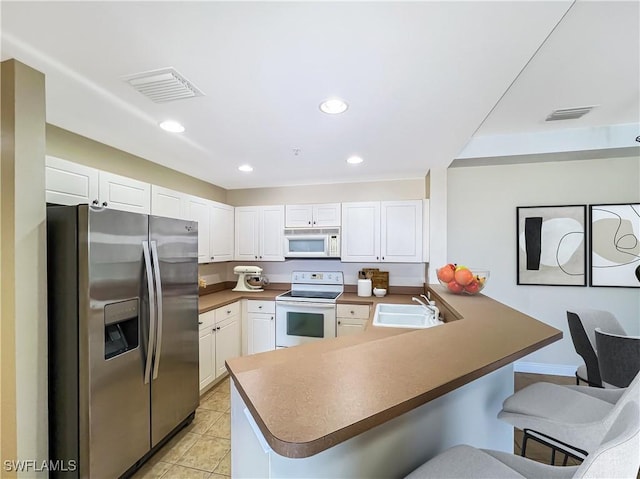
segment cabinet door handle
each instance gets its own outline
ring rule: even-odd
[[[217,328],[216,326],[216,330],[220,330],[222,328],[218,326]]]
[[[274,318],[272,315],[270,318],[273,322]]]
[[[356,313],[352,310],[351,312],[350,310],[350,314],[352,314],[352,315]]]
[[[261,305],[257,307],[259,308],[257,309],[262,309],[262,305]]]
[[[255,256],[255,259],[258,259],[258,256]]]
[[[107,207],[108,205],[108,204],[106,201],[102,203],[103,208],[104,207]]]
[[[99,203],[97,199],[94,199],[92,202],[93,205],[98,205]]]
[[[231,310],[227,310],[226,312],[227,314],[231,314]]]
[[[379,257],[377,255],[376,260],[379,260]]]
[[[338,321],[338,325],[341,325],[341,321]]]
[[[311,225],[311,221],[309,221],[308,224]]]
[[[198,324],[201,325],[204,323],[202,321],[198,321]]]

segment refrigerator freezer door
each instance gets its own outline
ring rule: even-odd
[[[81,382],[79,391],[81,402],[88,405],[87,415],[81,412],[81,431],[88,432],[88,442],[81,432],[80,443],[85,445],[89,460],[89,477],[118,477],[150,450],[150,409],[149,386],[144,384],[144,370],[146,354],[146,340],[143,333],[148,327],[148,299],[145,294],[146,280],[142,244],[148,237],[148,216],[92,207],[79,207],[79,271],[81,292],[86,281],[87,298],[80,298],[80,312],[79,317]],[[116,356],[105,355],[105,345],[113,341],[121,345]],[[89,385],[82,385],[83,378]]]
[[[155,273],[160,280],[162,302],[158,309],[159,313],[157,339],[161,344],[156,344],[156,354],[154,360],[154,374],[151,383],[151,426],[152,448],[197,408],[199,402],[198,335],[198,275],[197,252],[198,245],[197,226],[195,222],[150,216],[149,239],[152,246],[152,255],[157,266]]]

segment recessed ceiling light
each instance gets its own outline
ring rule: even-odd
[[[322,102],[319,107],[322,112],[329,114],[338,114],[342,113],[348,109],[347,103],[342,100],[338,98],[331,98]]]
[[[161,122],[159,125],[162,129],[169,132],[178,133],[184,132],[185,130],[184,126],[177,122],[172,120],[168,120]]]
[[[253,167],[247,164],[246,164],[238,167],[239,170],[243,172],[249,172],[253,171]]]
[[[357,156],[351,156],[345,161],[350,164],[358,164],[363,162],[363,160],[361,157]]]

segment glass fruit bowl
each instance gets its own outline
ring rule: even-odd
[[[447,264],[442,267],[437,269],[437,277],[441,285],[454,294],[463,294],[474,295],[480,292],[487,284],[489,277],[489,270],[477,268],[471,268],[464,266],[453,264]]]

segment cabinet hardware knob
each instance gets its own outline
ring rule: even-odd
[[[231,314],[231,311],[229,310],[227,310],[227,314]]]
[[[338,321],[338,325],[341,325],[341,321]]]
[[[99,203],[97,199],[94,199],[92,202],[93,205],[98,205]]]
[[[355,313],[352,309],[350,312],[351,314],[355,314]]]
[[[309,221],[308,224],[311,225],[311,221]]]
[[[274,320],[274,317],[272,316],[269,318],[272,320]]]
[[[220,330],[222,328],[218,326],[217,328],[216,326],[216,330]]]
[[[258,259],[258,256],[255,256],[255,259]]]
[[[201,325],[204,323],[202,321],[198,321],[198,324]]]
[[[377,255],[376,260],[379,260],[379,257]]]
[[[102,203],[103,208],[104,207],[107,207],[108,205],[108,204],[106,201]]]
[[[261,305],[257,307],[259,308],[257,309],[262,309],[262,305]]]

